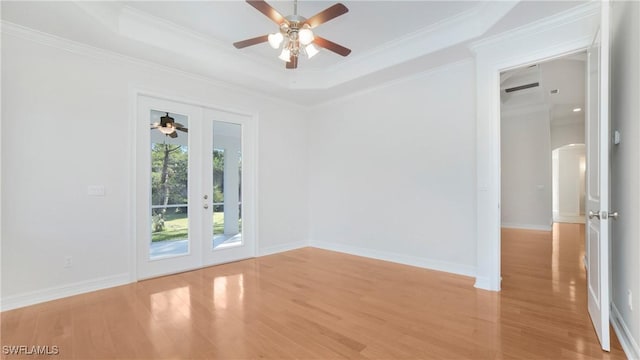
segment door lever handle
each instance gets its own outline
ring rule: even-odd
[[[600,219],[600,213],[598,212],[593,212],[591,209],[588,214],[588,218],[591,219],[596,218]]]

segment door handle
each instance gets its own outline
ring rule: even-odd
[[[619,215],[618,212],[610,212],[612,211],[606,212],[602,211],[602,215],[598,212],[594,212],[590,210],[588,215],[589,219],[593,219],[594,217],[599,219],[606,220],[609,218],[614,218],[612,219],[617,220]]]
[[[210,208],[209,207],[207,203],[205,203],[204,205],[203,203],[203,208],[206,209]]]

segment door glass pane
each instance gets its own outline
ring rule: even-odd
[[[151,228],[150,259],[154,259],[189,254],[188,209],[188,138],[187,134],[188,118],[183,115],[152,110],[150,116],[151,130],[151,209]]]
[[[213,142],[214,148],[212,156],[213,162],[213,195],[214,208],[213,217],[213,249],[242,245],[241,178],[242,180],[241,166],[242,158],[241,125],[217,121],[213,121]]]

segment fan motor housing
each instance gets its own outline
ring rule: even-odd
[[[295,25],[293,24],[299,25],[303,23],[307,20],[305,17],[298,15],[289,15],[285,17],[286,20],[290,22],[290,26],[292,27]]]

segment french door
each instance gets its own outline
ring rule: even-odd
[[[202,107],[140,95],[138,99],[136,162],[136,199],[137,277],[141,279],[174,273],[255,256],[254,177],[254,150],[255,136],[251,117]]]

